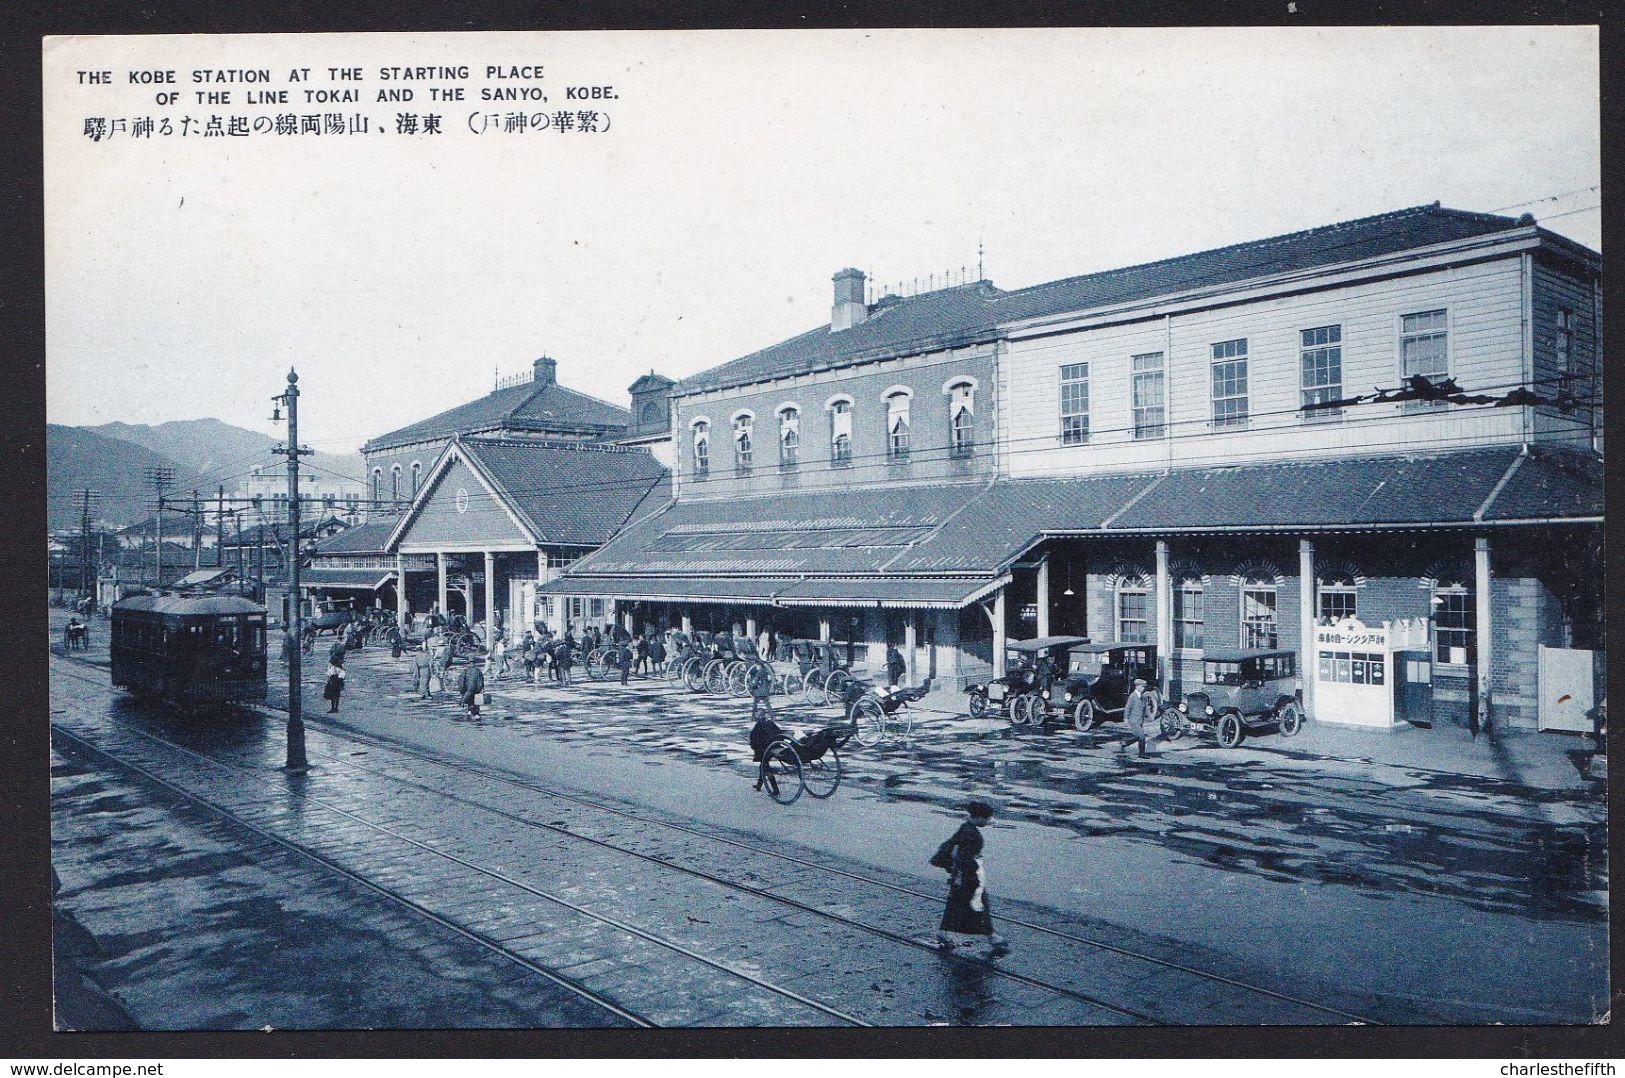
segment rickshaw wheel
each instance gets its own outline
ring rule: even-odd
[[[842,775],[839,751],[831,745],[819,759],[803,762],[802,767],[802,778],[808,794],[817,799],[829,798],[839,786]]]
[[[1163,737],[1170,741],[1177,741],[1185,734],[1185,725],[1180,714],[1176,708],[1170,706],[1164,709],[1159,716],[1159,724]]]
[[[778,803],[788,805],[797,800],[803,791],[804,785],[801,761],[793,745],[787,740],[774,741],[764,752],[764,759],[768,761],[768,774],[773,781],[768,786],[769,792]]]
[[[985,691],[978,690],[969,694],[968,713],[972,718],[981,718],[988,712],[988,698]]]
[[[824,689],[827,704],[837,704],[843,701],[846,687],[851,676],[841,669],[831,672],[825,680]]]
[[[729,695],[736,697],[744,697],[749,691],[749,682],[748,671],[744,666],[734,665],[729,668],[726,675],[726,688]]]
[[[786,696],[803,696],[806,689],[806,683],[800,674],[796,672],[789,672],[784,679],[784,692]]]
[[[1217,736],[1219,744],[1226,748],[1234,748],[1241,744],[1244,737],[1243,724],[1239,714],[1231,711],[1220,716],[1217,726]]]
[[[696,659],[686,664],[683,670],[682,680],[686,688],[693,692],[701,692],[706,690],[706,681],[703,663]]]
[[[1094,728],[1097,724],[1097,715],[1092,701],[1086,697],[1078,702],[1073,709],[1072,717],[1073,725],[1077,731],[1086,732]]]
[[[713,659],[705,668],[705,690],[714,694],[720,694],[726,691],[727,685],[727,672],[725,662],[720,659]]]
[[[871,748],[885,737],[886,717],[880,704],[871,698],[865,696],[854,703],[849,717],[855,728],[855,738],[860,745]]]
[[[1289,701],[1279,709],[1278,716],[1281,734],[1286,737],[1294,737],[1301,731],[1303,723],[1303,714],[1301,706],[1295,701]]]
[[[890,736],[901,738],[908,738],[912,731],[912,713],[907,705],[903,705],[886,718],[886,733]]]

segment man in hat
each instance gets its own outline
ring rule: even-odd
[[[483,670],[484,659],[474,658],[459,676],[458,686],[461,703],[472,718],[480,717],[481,696],[486,685]]]
[[[982,827],[991,819],[994,810],[988,803],[972,800],[965,805],[966,818],[954,835],[942,844],[930,862],[949,873],[949,889],[945,909],[937,934],[939,946],[960,953],[979,950],[984,943],[987,947],[985,957],[996,958],[1007,954],[1010,949],[1006,939],[994,931],[985,883],[986,878]]]
[[[1159,701],[1155,688],[1149,688],[1145,678],[1134,678],[1132,690],[1125,703],[1124,722],[1132,737],[1137,737],[1139,755],[1143,756],[1156,749],[1160,742]]]

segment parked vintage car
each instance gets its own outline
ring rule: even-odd
[[[1070,650],[1071,673],[1047,699],[1039,699],[1028,711],[1028,722],[1040,726],[1049,719],[1052,708],[1071,721],[1076,730],[1087,731],[1106,721],[1121,720],[1135,678],[1144,678],[1151,687],[1157,684],[1157,649],[1152,644],[1104,641],[1077,645]]]
[[[1293,737],[1301,730],[1304,718],[1294,650],[1208,649],[1202,653],[1203,681],[1200,689],[1185,693],[1178,706],[1165,707],[1160,716],[1162,735],[1173,741],[1187,733],[1212,730],[1221,746],[1229,748],[1239,745],[1247,733],[1261,726],[1277,726],[1282,736]]]
[[[1046,660],[1054,665],[1057,682],[1068,674],[1068,653],[1073,646],[1088,643],[1087,637],[1067,636],[1051,636],[1040,638],[1007,642],[1005,657],[1006,675],[981,684],[967,686],[969,715],[978,718],[995,711],[1008,715],[1013,721],[1026,722],[1026,706],[1024,702],[1019,720],[1014,705],[1032,691],[1040,662]]]

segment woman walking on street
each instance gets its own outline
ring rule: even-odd
[[[971,801],[966,806],[966,818],[954,835],[942,844],[931,860],[932,865],[946,870],[949,874],[949,893],[937,936],[940,947],[957,951],[978,948],[983,941],[989,946],[985,957],[999,957],[1009,952],[1008,942],[994,931],[985,883],[984,841],[981,829],[993,815],[992,806],[980,801]]]
[[[485,682],[482,666],[482,660],[475,658],[460,674],[458,685],[460,701],[472,719],[480,717],[481,697],[485,688]]]

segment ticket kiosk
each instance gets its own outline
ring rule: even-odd
[[[1385,622],[1380,626],[1368,626],[1353,618],[1316,626],[1308,675],[1314,679],[1315,721],[1389,729],[1405,718],[1405,707],[1398,706],[1402,683],[1410,682],[1398,665],[1403,661],[1399,653],[1416,649],[1418,633],[1425,648],[1426,626],[1424,622]]]

